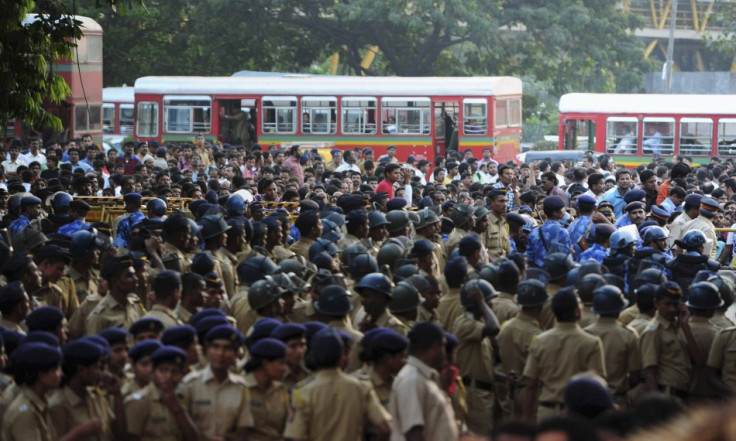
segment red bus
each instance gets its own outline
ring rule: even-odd
[[[113,145],[119,145],[125,137],[134,135],[134,91],[133,87],[124,87],[107,87],[103,89],[103,122],[104,140]]]
[[[63,77],[71,89],[70,95],[61,103],[47,103],[45,107],[47,111],[59,117],[65,130],[61,132],[52,133],[44,128],[33,128],[19,120],[13,119],[7,122],[5,136],[20,138],[42,135],[45,142],[52,140],[65,141],[90,134],[97,145],[101,145],[103,132],[102,123],[103,33],[102,27],[92,18],[75,15],[74,19],[80,21],[83,35],[77,42],[78,47],[74,51],[74,60],[60,59],[51,64],[52,71]],[[36,14],[27,14],[25,24],[35,20]]]
[[[373,147],[377,157],[385,153],[388,145],[397,145],[397,158],[404,161],[410,155],[431,161],[437,155],[444,155],[448,144],[461,150],[472,149],[478,158],[486,146],[492,148],[496,159],[502,161],[513,160],[519,151],[521,132],[522,83],[518,78],[508,77],[363,77],[287,74],[267,77],[142,77],[135,82],[136,124],[136,139],[141,140],[167,142],[193,141],[196,135],[203,135],[209,140],[231,141],[233,135],[232,116],[249,118],[255,129],[255,136],[261,145],[275,144],[285,147],[296,144],[308,148],[336,148]]]
[[[708,163],[712,156],[730,156],[736,153],[736,95],[607,94],[571,93],[561,96],[559,107],[559,149],[564,150],[586,150],[610,154],[616,163],[634,167],[642,163],[650,163],[653,157],[671,158],[677,155],[691,156],[695,163]]]

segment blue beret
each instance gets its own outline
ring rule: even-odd
[[[669,219],[670,213],[664,208],[657,205],[652,205],[651,208],[651,212],[652,216],[661,220],[665,220],[666,221]]]
[[[106,353],[101,347],[92,341],[82,338],[66,344],[62,349],[64,360],[75,364],[90,365],[105,357]]]
[[[281,223],[279,218],[273,215],[269,215],[262,219],[261,222],[268,228],[279,228],[281,227]]]
[[[110,344],[107,339],[99,335],[89,335],[85,337],[84,338],[96,344],[101,348],[107,353],[109,354],[111,352],[110,349]]]
[[[396,210],[400,210],[407,206],[407,201],[404,199],[399,197],[395,197],[387,201],[386,206],[388,211]]]
[[[270,335],[274,338],[285,342],[291,339],[305,337],[307,333],[307,328],[299,324],[293,323],[284,323],[275,328]]]
[[[23,207],[35,205],[39,205],[43,202],[38,198],[34,196],[23,196],[20,203],[21,207]]]
[[[44,261],[44,259],[52,258],[61,260],[67,263],[71,263],[71,255],[68,250],[68,249],[60,247],[61,246],[52,243],[48,243],[44,245],[34,253],[34,262],[40,263]]]
[[[22,343],[16,350],[13,357],[16,366],[21,367],[32,367],[42,369],[59,366],[62,360],[62,354],[60,349],[40,342]]]
[[[360,340],[360,344],[364,351],[368,351],[368,352],[372,351],[374,339],[380,334],[387,330],[389,328],[377,327],[378,328],[373,328],[365,332]]]
[[[578,205],[582,204],[586,204],[593,205],[597,204],[597,200],[593,196],[585,194],[583,194],[578,197],[577,201]]]
[[[61,347],[60,342],[58,338],[55,334],[45,331],[33,331],[28,333],[23,341],[25,343],[38,342],[46,344],[55,347]]]
[[[695,193],[691,193],[686,196],[685,200],[685,204],[689,205],[690,206],[700,206],[701,201],[703,197],[702,195]]]
[[[151,355],[151,359],[155,367],[161,364],[168,363],[176,364],[183,367],[186,363],[187,359],[187,354],[180,348],[172,346],[164,346],[154,351]]]
[[[217,316],[222,318],[226,318],[226,314],[221,310],[214,308],[206,308],[201,310],[196,313],[191,317],[190,322],[192,326],[196,327],[198,322],[203,319],[209,317]]]
[[[506,216],[506,221],[509,223],[515,224],[516,225],[521,226],[525,225],[526,221],[524,217],[519,214],[515,213],[511,212],[513,213],[507,213]]]
[[[196,331],[201,343],[204,343],[205,337],[210,330],[216,326],[226,324],[230,324],[226,316],[219,316],[215,315],[202,318],[196,323],[195,327]]]
[[[118,344],[127,342],[128,332],[121,328],[111,327],[100,332],[99,335],[106,339],[109,345],[112,346]]]
[[[519,214],[532,214],[532,208],[526,205],[522,205],[518,210]]]
[[[412,248],[410,253],[410,257],[419,257],[427,255],[432,253],[435,248],[434,244],[429,241],[425,239],[420,239],[415,242]]]
[[[390,162],[390,158],[388,157],[381,157],[380,159],[379,157],[379,162],[383,163],[387,163]]]
[[[155,292],[159,288],[167,288],[178,285],[181,285],[181,278],[179,272],[169,269],[165,269],[158,273],[154,278],[152,282],[152,286]]]
[[[358,210],[353,210],[347,213],[345,217],[346,223],[362,225],[368,222],[368,212],[363,209],[356,209]]]
[[[176,346],[182,348],[188,348],[196,339],[197,333],[194,327],[187,325],[179,325],[168,328],[164,331],[161,338],[161,342],[166,345]]]
[[[131,325],[129,332],[131,335],[136,336],[141,333],[146,332],[154,332],[159,333],[163,332],[164,328],[164,324],[160,319],[152,317],[145,317],[138,320]]]
[[[646,197],[646,194],[644,190],[638,189],[633,189],[635,190],[631,190],[624,195],[624,200],[627,204],[628,203],[635,201],[640,201]]]
[[[8,330],[3,330],[0,334],[4,342],[5,352],[9,355],[23,342],[26,336],[18,331]]]
[[[309,321],[311,322],[306,322],[302,324],[306,330],[306,337],[308,342],[310,341],[312,336],[321,330],[329,327],[323,322]]]
[[[161,341],[150,339],[144,340],[137,343],[129,350],[128,355],[132,362],[136,362],[144,357],[149,356],[154,352],[164,346]]]
[[[285,344],[280,340],[273,338],[266,337],[266,338],[261,339],[252,345],[249,350],[251,355],[256,358],[270,360],[282,358],[286,357],[287,348]]]
[[[429,196],[425,196],[420,200],[418,204],[418,208],[421,209],[428,207],[432,207],[433,203],[430,197]]]
[[[20,281],[14,281],[1,288],[0,289],[0,309],[11,308],[18,304],[26,298],[24,289]]]
[[[262,318],[253,325],[250,334],[247,339],[246,344],[249,347],[257,341],[263,338],[270,336],[273,331],[283,323],[275,319],[271,318]]]
[[[448,354],[453,352],[455,348],[459,344],[459,340],[452,334],[448,332],[445,332],[446,346],[446,351]]]
[[[137,202],[141,200],[142,196],[141,194],[137,193],[128,193],[123,196],[124,202],[128,203],[131,202]]]
[[[467,236],[466,236],[461,239],[458,245],[459,252],[463,254],[468,251],[473,251],[482,249],[482,244],[478,236],[472,234]]]
[[[547,196],[543,201],[543,209],[548,210],[553,210],[553,211],[565,208],[565,202],[561,197],[557,196]]]
[[[134,269],[137,268],[142,268],[146,263],[148,259],[147,258],[146,254],[142,252],[131,252],[130,255],[133,261],[133,265]],[[166,271],[172,271],[170,270],[163,270]]]
[[[342,338],[336,329],[328,328],[319,331],[313,335],[310,341],[310,358],[318,365],[333,359],[338,354],[342,353],[344,345]]]
[[[228,324],[229,325],[218,325],[209,330],[206,335],[205,339],[208,343],[214,340],[227,340],[233,343],[237,348],[243,344],[243,337],[241,333],[236,329]]]
[[[33,261],[30,255],[24,254],[14,254],[8,258],[2,266],[2,273],[9,279],[13,279],[19,276],[19,272]]]
[[[26,324],[30,332],[31,331],[42,331],[55,332],[64,319],[65,317],[63,312],[58,308],[54,306],[44,306],[36,309],[29,314],[26,318]]]
[[[372,342],[374,348],[384,350],[390,352],[399,352],[407,349],[409,341],[405,337],[395,331],[387,328],[385,331],[376,335]]]
[[[218,201],[218,197],[217,193],[213,190],[210,190],[205,193],[204,198],[205,200],[214,205],[216,205]]]
[[[221,288],[223,285],[223,281],[217,273],[213,272],[208,272],[204,277],[207,288]]]
[[[624,211],[628,213],[630,211],[639,209],[643,210],[645,209],[645,205],[643,202],[639,201],[634,201],[629,203],[624,207]]]
[[[596,378],[585,375],[586,376],[580,376],[569,381],[565,387],[564,394],[565,403],[571,410],[594,409],[612,409],[615,405],[612,391],[608,388],[602,380],[597,380]]]
[[[128,268],[133,266],[133,258],[129,255],[125,255],[109,258],[105,263],[100,273],[100,274],[105,280],[109,279],[117,272]]]

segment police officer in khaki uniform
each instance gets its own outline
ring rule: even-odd
[[[73,283],[67,283],[63,284],[63,290],[57,283],[66,271],[71,260],[71,256],[67,250],[54,244],[46,244],[34,253],[34,260],[42,277],[42,287],[31,295],[36,298],[42,301],[45,305],[57,307],[63,311],[66,317],[71,317],[75,310],[79,307],[79,303]]]
[[[608,385],[614,391],[616,403],[624,409],[627,405],[627,393],[639,384],[641,367],[641,355],[639,346],[638,335],[635,330],[620,324],[617,319],[621,311],[628,306],[628,302],[619,288],[612,285],[604,285],[593,291],[593,312],[600,315],[594,323],[583,329],[588,332],[599,337],[603,343]]]
[[[418,218],[418,222],[413,223],[416,234],[414,236],[415,243],[421,240],[425,240],[432,244],[432,253],[434,265],[434,272],[427,272],[431,275],[438,276],[437,272],[444,268],[446,251],[446,246],[445,242],[440,235],[441,220],[436,213],[428,208],[426,208],[417,212]]]
[[[299,231],[301,236],[299,240],[290,247],[290,250],[294,253],[308,260],[308,250],[317,238],[321,237],[322,233],[322,223],[318,213],[315,211],[305,211],[300,213],[300,214],[295,222],[295,225]]]
[[[345,353],[342,339],[335,329],[324,329],[316,333],[311,340],[309,357],[316,369],[316,373],[292,390],[291,407],[293,414],[287,423],[283,436],[292,439],[307,439],[315,441],[325,441],[337,439],[360,439],[366,421],[376,426],[382,436],[388,436],[391,430],[389,424],[391,417],[379,402],[377,397],[370,384],[345,374],[339,367],[345,360]]]
[[[287,388],[291,388],[308,377],[310,373],[305,364],[306,346],[307,348],[306,338],[307,330],[304,326],[294,323],[285,323],[280,325],[272,331],[271,337],[276,339],[284,343],[286,348],[286,353],[285,358],[288,372],[283,377],[279,379]]]
[[[103,245],[103,241],[97,237],[96,231],[89,231],[81,230],[71,234],[70,251],[72,258],[66,277],[62,278],[59,283],[71,283],[75,289],[78,301],[81,302],[89,295],[98,293],[99,264],[100,252]]]
[[[109,292],[92,311],[86,320],[85,325],[87,335],[98,334],[101,330],[111,327],[119,327],[128,328],[146,313],[138,298],[134,293],[137,281],[133,267],[133,259],[127,255],[108,259],[100,275],[108,282]]]
[[[408,332],[408,328],[398,319],[391,313],[388,307],[393,295],[392,293],[394,286],[390,279],[385,275],[381,273],[372,273],[363,277],[355,287],[355,289],[361,297],[366,316],[364,320],[358,324],[358,328],[363,332],[376,327],[383,327],[391,329],[405,336]]]
[[[694,339],[703,357],[707,357],[719,330],[710,320],[716,311],[724,303],[716,286],[709,282],[699,282],[691,284],[686,305],[690,312],[689,325]],[[697,366],[694,370],[695,379],[690,389],[690,400],[694,402],[700,402],[714,400],[718,396],[716,390],[709,385],[706,370]]]
[[[470,205],[462,203],[456,203],[452,209],[450,216],[455,228],[448,236],[445,259],[447,260],[459,243],[462,238],[468,236],[473,229],[475,224],[475,208]]]
[[[498,280],[494,287],[500,291],[498,296],[493,298],[491,304],[494,312],[500,323],[503,323],[515,317],[519,314],[521,307],[516,301],[517,286],[519,282],[520,276],[519,270],[515,263],[508,259],[501,259],[498,263]]]
[[[243,343],[243,338],[236,328],[228,325],[218,325],[209,330],[205,337],[205,353],[208,363],[204,369],[187,376],[180,386],[180,392],[184,398],[185,406],[199,432],[207,439],[232,439],[244,433],[247,428],[252,426],[253,421],[250,409],[250,402],[244,378],[230,371],[237,361],[239,350]]]
[[[467,270],[467,260],[463,257],[458,256],[449,260],[444,268],[444,279],[447,283],[448,291],[440,297],[437,313],[439,323],[447,329],[453,325],[456,318],[464,312],[460,300],[460,289],[466,278]]]
[[[324,323],[332,328],[343,332],[352,338],[354,342],[359,342],[363,337],[363,333],[355,329],[352,324],[349,314],[353,310],[353,306],[349,298],[350,294],[343,286],[331,285],[320,290],[318,298],[314,303],[314,307],[316,312],[315,319]],[[357,370],[360,366],[360,362],[358,348],[354,346],[349,355],[348,363],[345,369],[349,373]]]
[[[483,235],[484,244],[487,250],[488,256],[492,261],[509,253],[510,249],[510,243],[509,228],[505,218],[508,202],[506,191],[499,189],[494,189],[489,194],[487,198],[490,204],[490,209],[488,227]]]
[[[190,441],[196,441],[200,438],[197,429],[185,407],[180,401],[175,392],[184,375],[187,357],[184,351],[176,347],[166,346],[155,351],[150,357],[154,365],[153,382],[140,391],[126,398],[124,402],[128,437],[142,441],[175,441],[179,440]]]
[[[180,276],[178,272],[171,270],[163,270],[154,277],[152,284],[153,291],[156,298],[156,302],[144,317],[158,318],[163,324],[165,329],[175,326],[185,324],[179,318],[174,310],[180,301],[182,285]]]
[[[3,318],[0,321],[0,326],[4,327],[5,329],[25,334],[25,330],[21,327],[21,323],[27,316],[30,309],[30,302],[27,294],[24,289],[20,281],[14,281],[0,288],[0,312]]]
[[[201,234],[204,241],[204,249],[211,252],[213,257],[219,265],[219,269],[214,270],[223,278],[226,292],[229,298],[235,295],[235,272],[228,258],[220,251],[225,245],[227,238],[227,233],[231,228],[222,215],[206,215],[201,218],[199,223],[202,227]]]
[[[248,427],[248,439],[256,441],[278,441],[283,439],[282,435],[289,415],[289,395],[287,387],[280,381],[287,369],[285,361],[287,349],[285,344],[279,340],[267,337],[260,340],[251,346],[249,352],[251,357],[245,365],[244,369],[247,374],[245,379],[250,409],[252,414],[251,423]]]
[[[476,434],[489,434],[493,424],[492,411],[494,403],[494,364],[493,349],[489,339],[499,333],[499,324],[495,315],[488,305],[491,299],[497,295],[488,281],[478,279],[466,282],[461,289],[461,302],[466,312],[457,317],[451,329],[452,334],[456,336],[459,342],[456,352],[455,359],[467,392],[466,396],[468,409],[465,421],[469,429]]]
[[[641,336],[640,343],[645,380],[648,391],[653,392],[660,391],[683,400],[687,399],[687,393],[692,376],[692,358],[700,358],[700,351],[693,337],[688,321],[688,311],[681,303],[682,295],[682,289],[674,282],[667,282],[659,286],[655,294],[654,304],[657,311],[654,318]]]
[[[191,260],[188,251],[189,245],[193,232],[189,221],[185,215],[180,213],[173,213],[163,222],[162,231],[162,237],[163,241],[161,260],[166,268],[178,271],[182,274],[189,272],[191,264]]]
[[[604,376],[606,373],[603,347],[600,338],[587,333],[581,329],[577,323],[580,317],[580,302],[572,287],[557,291],[550,304],[557,322],[553,328],[538,335],[531,345],[523,374],[526,379],[526,393],[524,409],[524,415],[528,420],[533,415],[539,390],[538,405],[536,412],[538,420],[562,412],[564,403],[564,386],[571,377],[579,373],[592,370]]]
[[[628,326],[635,330],[640,337],[655,315],[656,309],[654,306],[654,299],[657,288],[654,284],[647,283],[636,289],[636,303],[639,313],[637,317],[628,324]]]
[[[706,366],[709,385],[717,390],[720,395],[725,397],[733,395],[736,391],[736,326],[721,330],[717,335],[711,347],[708,357]]]

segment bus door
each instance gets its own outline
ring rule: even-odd
[[[218,138],[224,142],[240,145],[248,145],[249,142],[257,143],[256,126],[256,118],[257,100],[252,98],[245,98],[243,99],[218,99],[217,103],[219,110],[219,127]]]
[[[566,119],[564,125],[564,150],[587,150],[594,151],[595,147],[596,125],[594,120],[590,119]]]
[[[459,101],[453,101],[433,100],[433,104],[434,126],[435,130],[434,139],[434,156],[444,156],[447,150],[457,150],[457,120],[459,112]]]

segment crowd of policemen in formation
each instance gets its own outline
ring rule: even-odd
[[[619,439],[670,417],[687,405],[720,402],[736,391],[736,328],[726,314],[734,299],[731,234],[716,233],[714,220],[733,215],[736,170],[731,160],[694,166],[687,157],[626,170],[606,155],[566,171],[562,163],[496,164],[487,148],[480,159],[454,151],[434,162],[398,161],[395,146],[378,159],[371,149],[332,152],[331,161],[295,147],[208,145],[201,136],[192,144],[163,147],[127,144],[121,157],[100,152],[90,140],[49,146],[43,154],[38,142],[10,144],[0,180],[0,222],[6,233],[0,241],[0,344],[2,441],[94,439],[113,440],[454,440],[469,434],[496,439],[544,439],[544,433],[565,433],[568,439]],[[90,205],[76,196],[122,195],[126,213],[110,223],[86,223]],[[171,211],[168,200],[180,196],[192,199],[184,211]],[[78,165],[83,151],[90,169]]]

